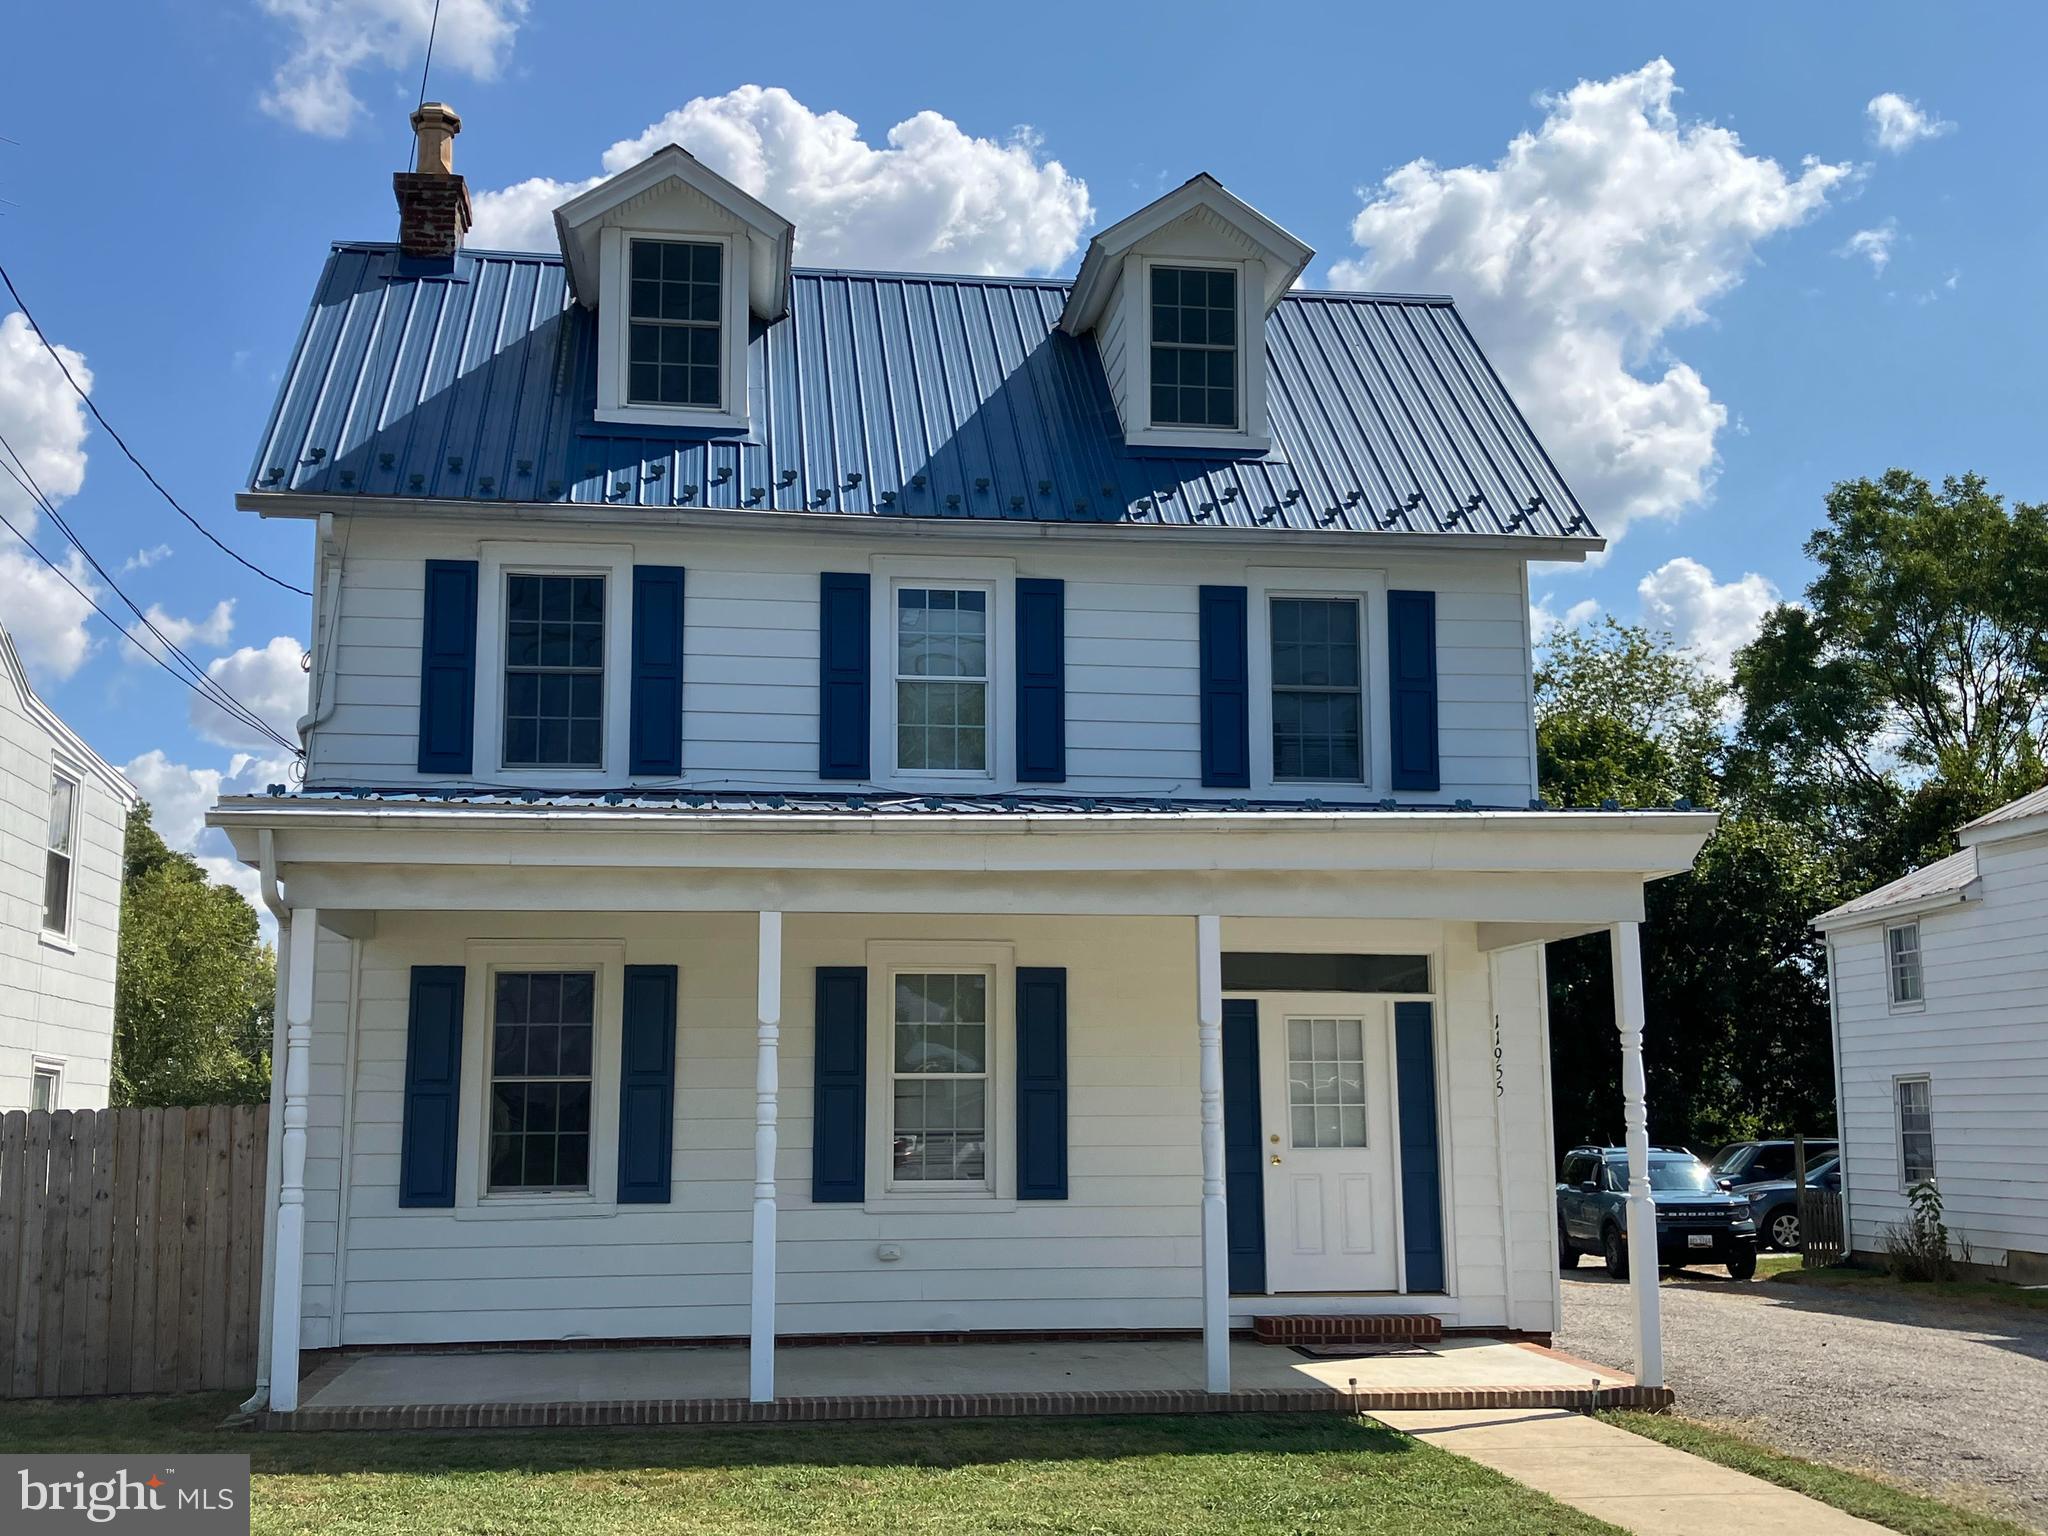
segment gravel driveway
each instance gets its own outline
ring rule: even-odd
[[[2048,1531],[2048,1315],[1990,1306],[1924,1302],[1894,1293],[1863,1294],[1758,1281],[1734,1284],[1715,1271],[1666,1280],[1661,1292],[1666,1373],[1682,1414],[1716,1421],[1794,1454],[1886,1476],[1948,1499]],[[1632,1369],[1632,1310],[1627,1286],[1589,1268],[1564,1276],[1559,1348],[1597,1363]]]

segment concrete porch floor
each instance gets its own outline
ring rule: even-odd
[[[305,1379],[299,1411],[269,1416],[276,1428],[486,1427],[593,1423],[688,1423],[1041,1414],[1247,1411],[1342,1411],[1374,1408],[1663,1406],[1669,1395],[1644,1393],[1627,1375],[1518,1342],[1458,1337],[1418,1350],[1312,1359],[1285,1345],[1232,1341],[1232,1392],[1219,1396],[1203,1391],[1203,1350],[1199,1339],[959,1343],[875,1343],[786,1347],[777,1353],[777,1401],[747,1403],[747,1351],[731,1345],[344,1354],[321,1362]]]

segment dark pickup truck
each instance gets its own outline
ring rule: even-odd
[[[1749,1200],[1720,1189],[1705,1165],[1688,1152],[1657,1147],[1649,1153],[1648,1171],[1657,1217],[1658,1267],[1673,1268],[1696,1263],[1724,1265],[1732,1279],[1747,1280],[1754,1275],[1757,1259],[1757,1230]],[[1583,1146],[1566,1153],[1557,1190],[1560,1264],[1567,1269],[1576,1267],[1581,1254],[1600,1254],[1611,1277],[1625,1278],[1629,1271],[1627,1216],[1628,1171],[1625,1148]]]

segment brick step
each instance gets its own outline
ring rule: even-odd
[[[1434,1344],[1443,1336],[1441,1319],[1432,1315],[1406,1314],[1402,1315],[1309,1315],[1263,1316],[1253,1318],[1253,1336],[1263,1343],[1370,1343],[1401,1342]]]

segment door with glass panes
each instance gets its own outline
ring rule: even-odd
[[[1260,1071],[1265,1189],[1267,1287],[1270,1292],[1394,1291],[1398,1284],[1390,1006],[1385,1000],[1355,996],[1260,997]]]

